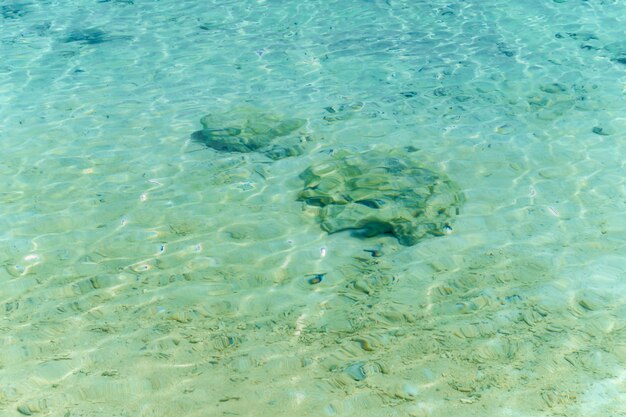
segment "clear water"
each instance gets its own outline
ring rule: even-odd
[[[74,417],[109,416],[626,416],[626,303],[626,100],[626,3],[620,0],[464,1],[147,1],[0,1],[0,7],[0,373],[0,410],[3,416],[33,415]],[[402,247],[391,236],[357,240],[348,233],[325,234],[296,197],[303,185],[298,173],[335,150],[406,149],[426,166],[444,173],[461,187],[466,200],[450,234]],[[189,138],[207,113],[234,111],[244,105],[306,120],[304,154],[275,162],[258,153],[236,154],[207,149]],[[364,250],[381,247],[385,255],[373,258]],[[322,283],[309,284],[311,275],[325,273]]]

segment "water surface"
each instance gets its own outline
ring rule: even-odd
[[[626,221],[625,3],[616,0],[502,1],[207,1],[74,1],[0,2],[0,180],[0,401],[1,414],[81,417],[251,415],[296,416],[624,416]],[[320,229],[310,209],[296,198],[304,185],[299,173],[337,152],[400,151],[455,182],[466,199],[449,232],[405,247],[390,235],[360,240],[347,232],[328,234]],[[273,160],[261,152],[229,153],[207,148],[191,138],[204,115],[244,113],[250,109],[307,121],[298,132],[304,148],[300,155]]]

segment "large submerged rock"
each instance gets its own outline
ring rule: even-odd
[[[338,153],[331,160],[312,165],[301,174],[305,187],[299,194],[298,199],[318,208],[317,213],[322,229],[330,233],[354,229],[356,236],[369,237],[384,234],[390,234],[396,237],[400,244],[409,246],[430,235],[442,235],[451,229],[450,222],[457,213],[463,198],[458,188],[444,175],[418,165],[409,154],[398,152],[385,153],[376,151],[370,151],[365,153],[351,154],[347,152]]]
[[[305,124],[305,120],[296,118],[284,118],[279,115],[264,112],[256,108],[243,107],[234,109],[226,113],[214,113],[204,116],[200,121],[204,129],[192,133],[192,139],[218,151],[247,153],[252,152],[261,152],[273,159],[278,159],[302,154],[303,148],[302,141],[296,132]]]

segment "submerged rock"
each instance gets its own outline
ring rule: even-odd
[[[109,41],[107,34],[103,30],[95,28],[88,29],[76,30],[70,33],[65,40],[66,43],[74,42],[78,42],[88,44],[98,44],[103,43]]]
[[[297,198],[309,205],[318,207],[317,213],[322,229],[330,233],[354,229],[356,236],[367,237],[385,234],[396,236],[400,244],[409,246],[430,235],[444,235],[448,229],[451,218],[456,215],[463,198],[457,187],[446,176],[422,167],[406,154],[399,152],[386,153],[374,151],[352,154],[348,152],[337,153],[331,160],[312,165],[301,174],[305,186]]]
[[[24,16],[29,13],[26,7],[31,4],[25,3],[16,3],[0,6],[0,15],[5,19],[16,19]]]
[[[574,110],[582,111],[596,109],[599,104],[593,94],[593,90],[598,89],[596,85],[552,83],[538,85],[538,87],[529,91],[522,109],[513,110],[518,114],[522,111],[526,111],[533,115],[538,119],[548,121],[555,120]]]
[[[86,29],[75,30],[69,33],[63,42],[68,43],[77,43],[87,45],[96,45],[108,42],[120,40],[131,40],[132,36],[119,35],[113,36],[98,28],[90,28]]]
[[[330,106],[323,108],[327,114],[322,118],[327,122],[331,123],[335,122],[349,119],[362,110],[364,106],[364,102],[356,102],[352,103],[347,103]]]
[[[255,108],[239,108],[226,113],[205,115],[200,121],[204,129],[192,133],[192,139],[218,151],[247,153],[252,152],[261,152],[273,159],[281,159],[286,157],[300,155],[302,151],[302,144],[296,132],[305,124],[305,120],[296,118],[284,118],[278,115],[263,112]]]
[[[354,380],[356,381],[360,381],[364,380],[367,376],[364,370],[364,363],[360,362],[358,362],[350,365],[345,368],[345,373],[349,376]]]
[[[619,41],[607,45],[603,48],[610,53],[610,59],[615,62],[626,65],[626,41]]]

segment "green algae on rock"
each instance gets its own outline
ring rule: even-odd
[[[286,157],[300,155],[303,151],[301,140],[295,133],[305,124],[305,120],[296,118],[284,118],[279,115],[267,113],[255,108],[247,107],[242,107],[223,113],[212,113],[204,116],[200,121],[204,129],[192,133],[192,139],[218,151],[247,153],[252,152],[262,152],[272,159],[281,159]]]
[[[304,189],[298,194],[298,200],[304,201],[307,205],[317,207],[317,215],[323,230],[333,233],[345,230],[354,230],[357,236],[366,237],[387,234],[395,236],[401,245],[411,246],[426,236],[445,234],[451,220],[464,199],[458,188],[444,175],[420,166],[406,154],[399,152],[384,152],[372,151],[354,154],[344,151],[338,153],[330,160],[315,164],[306,169],[300,176],[304,181]]]

